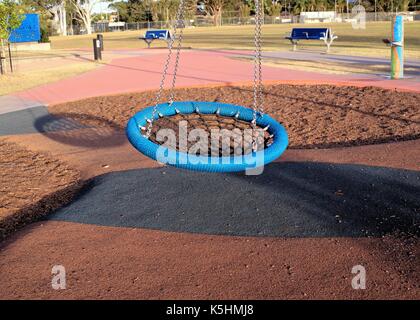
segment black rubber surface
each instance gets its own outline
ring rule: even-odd
[[[296,237],[377,236],[395,231],[419,235],[420,193],[420,172],[375,167],[318,163],[293,162],[287,163],[273,163],[266,167],[264,173],[258,176],[247,176],[243,174],[201,173],[172,168],[146,169],[110,173],[93,179],[87,189],[72,204],[59,210],[49,219],[109,226],[133,227],[180,232],[252,236]]]

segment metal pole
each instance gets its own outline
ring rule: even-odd
[[[398,79],[403,78],[404,64],[404,33],[403,16],[398,15],[392,18],[392,29],[391,52],[391,79]]]
[[[8,42],[8,48],[9,58],[10,70],[13,74],[14,71],[13,66],[12,55],[10,42]]]
[[[3,67],[3,61],[4,59],[1,52],[0,53],[0,74],[5,74]]]
[[[375,0],[374,7],[375,17],[375,21],[377,21],[377,0]]]
[[[5,74],[6,72],[5,61],[6,57],[4,55],[4,39],[0,39],[0,74]]]

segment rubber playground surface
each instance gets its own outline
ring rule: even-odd
[[[392,81],[381,75],[345,75],[323,74],[265,66],[263,71],[268,89],[267,107],[270,113],[283,120],[291,135],[291,146],[279,160],[265,167],[262,175],[198,173],[163,166],[136,152],[128,142],[122,129],[127,117],[148,104],[159,82],[165,50],[140,50],[122,58],[116,58],[101,68],[70,78],[0,98],[0,134],[2,153],[2,176],[8,188],[2,188],[4,199],[21,199],[0,208],[0,230],[6,238],[0,245],[0,298],[187,299],[347,299],[419,299],[419,232],[420,148],[419,131],[420,81],[417,75],[407,79]],[[253,96],[246,89],[252,74],[252,64],[234,57],[252,54],[245,51],[188,50],[182,55],[178,81],[180,97],[247,101]],[[67,275],[67,290],[51,289],[51,267],[63,264]],[[365,266],[367,274],[367,290],[353,290],[351,268],[356,265]],[[353,101],[352,111],[342,109]],[[388,90],[398,90],[393,96]]]

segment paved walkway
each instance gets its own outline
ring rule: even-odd
[[[413,234],[418,218],[413,208],[418,208],[420,140],[378,145],[322,150],[287,150],[281,159],[267,167],[264,176],[246,177],[240,174],[204,174],[163,167],[132,149],[122,132],[79,126],[64,119],[53,119],[52,123],[72,130],[56,131],[54,126],[40,133],[37,123],[51,117],[43,105],[100,95],[151,89],[157,86],[164,57],[163,51],[152,55],[116,59],[103,68],[69,79],[29,90],[3,99],[9,101],[7,113],[0,116],[0,125],[4,124],[3,134],[10,140],[34,150],[46,152],[80,170],[84,179],[92,179],[88,189],[72,203],[50,216],[49,220],[31,224],[0,245],[0,298],[140,298],[199,299],[358,298],[418,298],[418,265],[412,257],[413,248],[388,234],[396,230]],[[183,55],[179,86],[232,84],[247,81],[252,73],[252,64],[230,58],[247,52],[190,51]],[[411,80],[391,81],[373,76],[338,76],[264,67],[265,78],[271,81],[371,85],[420,91],[417,83]],[[368,272],[368,290],[353,290],[351,286],[351,267],[358,264],[366,265]],[[67,290],[51,290],[51,267],[56,264],[64,265],[67,272]],[[0,100],[0,112],[7,109]]]
[[[124,51],[124,57],[114,59],[102,68],[54,83],[41,86],[8,96],[0,97],[0,114],[16,110],[42,105],[56,104],[62,102],[82,99],[89,97],[137,91],[153,90],[158,87],[161,76],[163,62],[166,56],[166,50],[140,51],[130,51],[131,57]],[[182,53],[177,85],[181,87],[211,85],[226,85],[250,82],[253,74],[252,63],[232,59],[241,55],[250,56],[252,52],[246,51],[197,50],[187,50]],[[378,75],[343,75],[323,74],[265,66],[263,66],[264,80],[273,82],[308,83],[326,83],[360,85],[372,85],[381,87],[420,91],[419,81],[415,79],[398,80],[390,80]],[[298,59],[340,60],[349,62],[352,58],[354,63],[384,63],[383,59],[361,58],[355,58],[343,56],[328,56],[320,54],[308,53],[272,52],[264,55],[275,57],[285,57]],[[417,69],[419,62],[411,62]],[[113,56],[117,56],[114,52]]]
[[[286,59],[302,61],[314,61],[334,63],[339,63],[345,65],[363,65],[367,66],[378,65],[390,67],[390,59],[385,58],[369,57],[352,56],[332,54],[326,54],[318,52],[304,51],[298,51],[294,52],[286,51],[279,51],[277,52],[267,52],[263,54],[264,58]],[[420,60],[412,59],[406,59],[404,62],[404,67],[409,70],[405,73],[410,77],[414,77],[416,81],[420,81]]]

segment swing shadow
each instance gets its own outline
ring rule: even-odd
[[[125,137],[119,133],[124,129],[113,121],[100,117],[86,114],[68,113],[59,113],[53,115],[49,114],[36,118],[34,122],[34,126],[36,130],[52,140],[69,145],[90,148],[98,148],[118,146],[126,143]]]
[[[256,176],[247,176],[242,173],[233,174],[192,172],[174,168],[141,169],[110,173],[94,178],[74,202],[56,212],[48,219],[106,226],[143,228],[168,231],[218,235],[303,238],[310,237],[375,237],[398,233],[419,235],[420,200],[418,194],[420,187],[420,172],[359,165],[351,165],[308,162],[279,162],[266,166],[263,174]]]

